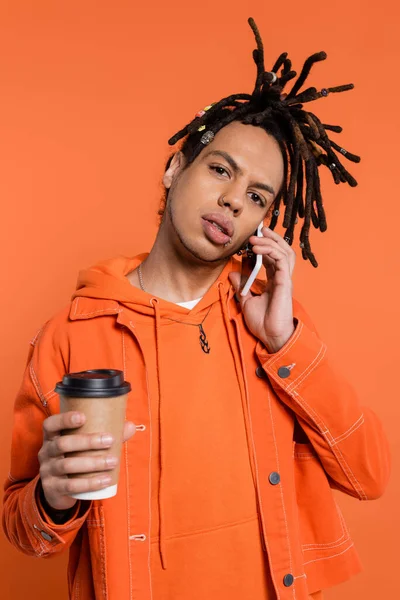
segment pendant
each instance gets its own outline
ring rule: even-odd
[[[206,335],[203,328],[201,324],[199,326],[200,334],[199,338],[201,347],[204,353],[209,354],[210,352],[210,348],[207,339]]]

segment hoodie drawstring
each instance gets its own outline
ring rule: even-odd
[[[157,298],[152,298],[149,303],[154,307],[155,321],[156,355],[156,362],[159,400],[158,404],[159,432],[160,473],[159,478],[158,500],[159,520],[159,551],[161,563],[164,570],[167,568],[166,560],[165,537],[164,526],[165,522],[164,507],[164,503],[163,499],[164,495],[164,471],[165,454],[163,446],[163,442],[162,427],[163,423],[162,418],[162,408],[161,404],[162,400],[160,364],[160,320],[161,320]]]
[[[234,361],[236,374],[241,395],[245,426],[252,476],[254,485],[257,493],[257,482],[256,467],[252,448],[251,437],[251,429],[248,416],[247,397],[247,393],[241,358],[238,354],[237,347],[238,343],[233,336],[227,307],[225,303],[226,301],[223,294],[223,284],[221,281],[218,285],[220,300],[224,322],[230,346]]]

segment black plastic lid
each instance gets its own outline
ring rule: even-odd
[[[90,370],[74,373],[69,373],[64,376],[62,382],[56,383],[55,391],[59,394],[65,396],[83,398],[103,398],[119,396],[126,394],[131,391],[131,384],[124,381],[124,376],[122,371],[109,369],[99,369],[95,370]]]

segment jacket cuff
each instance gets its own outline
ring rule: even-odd
[[[281,349],[275,353],[269,353],[265,346],[259,341],[256,346],[256,354],[260,362],[263,369],[270,379],[273,385],[286,390],[287,388],[294,389],[302,380],[302,375],[306,374],[312,367],[319,355],[321,355],[326,347],[323,343],[312,330],[305,326],[301,319],[294,318],[296,328],[293,334]]]
[[[49,515],[47,515],[40,501],[40,488],[41,484],[39,474],[34,479],[27,484],[24,489],[23,509],[23,515],[28,535],[33,546],[36,550],[36,556],[44,556],[61,552],[70,546],[74,539],[79,529],[86,519],[91,503],[83,507],[79,500],[76,509],[71,518],[65,523],[61,524],[57,524],[53,522]]]

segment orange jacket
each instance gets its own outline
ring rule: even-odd
[[[336,488],[360,500],[377,499],[384,491],[389,475],[389,448],[379,420],[369,408],[361,405],[352,387],[332,368],[328,350],[299,303],[293,300],[296,331],[280,351],[272,355],[249,333],[226,275],[239,266],[233,260],[189,316],[187,310],[151,296],[131,286],[125,276],[143,260],[144,254],[133,259],[117,258],[82,273],[71,305],[49,321],[32,341],[23,384],[16,400],[10,475],[5,484],[3,527],[10,542],[26,554],[48,557],[70,549],[68,579],[70,598],[118,600],[134,597],[140,600],[151,600],[153,580],[150,544],[155,541],[161,570],[168,571],[174,548],[171,542],[171,499],[184,475],[190,479],[190,463],[185,455],[175,455],[167,433],[175,429],[179,415],[170,416],[176,378],[174,346],[180,325],[168,337],[167,323],[199,324],[205,316],[204,328],[209,336],[221,322],[226,336],[211,343],[213,361],[222,356],[227,339],[236,375],[235,382],[243,409],[243,420],[263,546],[268,558],[271,580],[278,600],[306,600],[309,594],[344,581],[360,570],[360,561],[330,488]],[[54,388],[65,372],[92,368],[114,368],[123,370],[132,387],[126,417],[137,425],[137,434],[124,446],[117,497],[103,501],[78,502],[74,516],[62,525],[54,524],[40,503],[38,452],[42,444],[42,421],[60,408]],[[192,372],[182,372],[180,386],[191,390],[200,349],[195,340],[188,350]],[[203,471],[198,457],[191,456],[193,470],[205,477],[214,475],[212,463]],[[220,363],[213,381],[218,389],[218,372],[229,388],[225,363]],[[234,511],[244,501],[240,493],[232,497],[228,509]],[[204,382],[204,402],[213,397],[210,382]],[[188,440],[196,434],[195,423],[186,423]],[[204,506],[200,497],[194,508],[200,519]],[[171,477],[170,464],[181,477]],[[161,457],[155,461],[154,448]]]

